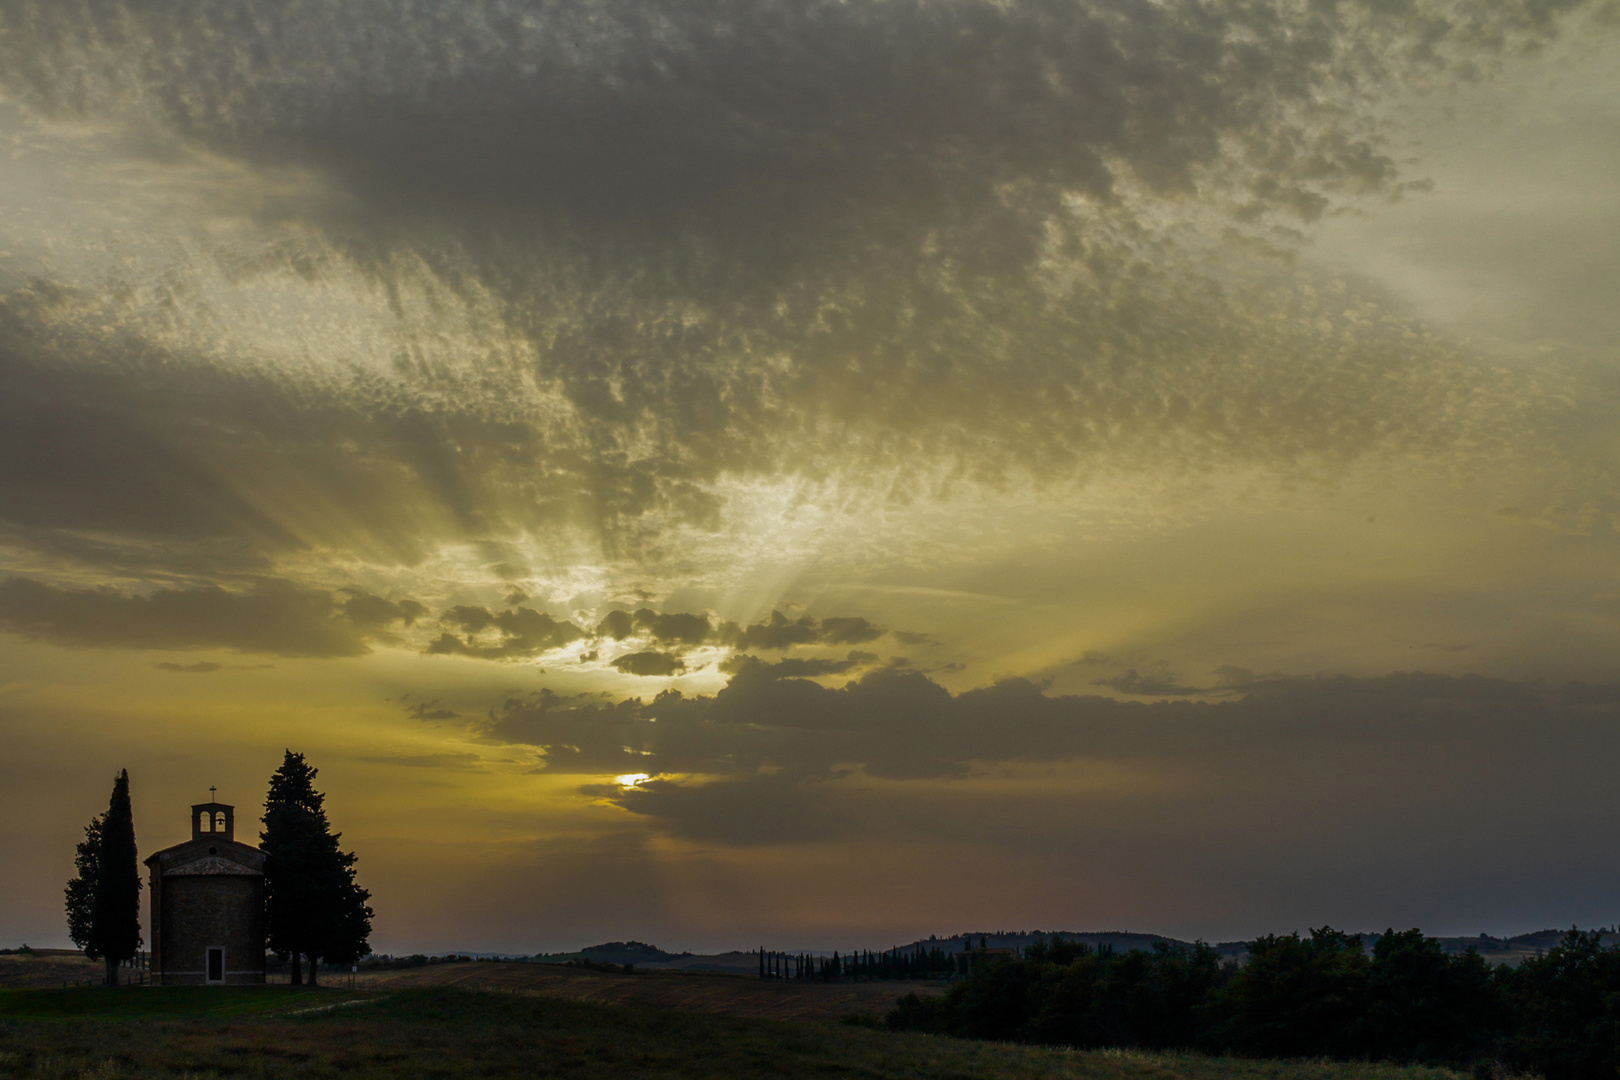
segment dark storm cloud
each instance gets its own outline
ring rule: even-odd
[[[1485,678],[1400,674],[1377,678],[1327,677],[1257,681],[1243,698],[1219,703],[1134,703],[1099,697],[1049,696],[1033,684],[1017,679],[954,696],[919,673],[883,668],[835,690],[748,665],[715,697],[686,698],[671,690],[646,703],[564,699],[548,693],[506,701],[477,726],[484,738],[545,748],[548,770],[651,773],[655,782],[596,793],[692,839],[755,843],[847,835],[852,827],[940,839],[1036,842],[1049,832],[1014,810],[1039,805],[1070,816],[1073,802],[1107,802],[1112,795],[1044,788],[1018,800],[986,795],[996,809],[980,821],[971,781],[949,799],[929,788],[840,784],[854,772],[891,781],[936,781],[988,776],[1003,768],[1118,767],[1147,780],[1144,792],[1121,794],[1159,827],[1166,806],[1199,803],[1215,816],[1204,828],[1227,824],[1261,828],[1260,816],[1290,802],[1308,805],[1313,821],[1334,812],[1330,796],[1350,818],[1381,814],[1380,800],[1424,804],[1439,821],[1446,793],[1521,778],[1514,805],[1555,797],[1560,758],[1574,745],[1614,762],[1613,732],[1620,729],[1620,689],[1613,685],[1546,686]],[[1428,794],[1406,786],[1431,783]]]
[[[0,629],[33,639],[61,645],[173,650],[222,648],[287,656],[332,657],[358,656],[370,651],[373,640],[389,640],[388,624],[406,619],[404,613],[381,619],[378,608],[390,602],[356,593],[341,601],[329,592],[271,582],[253,591],[235,593],[216,587],[156,590],[144,595],[128,595],[111,588],[89,589],[60,588],[21,577],[0,581]],[[355,600],[376,601],[362,606],[367,619],[356,622],[346,613]],[[413,602],[404,600],[397,608],[409,610]]]

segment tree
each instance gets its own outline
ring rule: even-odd
[[[75,856],[76,876],[66,884],[65,894],[69,938],[92,960],[102,959],[94,932],[94,897],[99,868],[103,815],[98,814],[85,826],[85,838],[77,844]]]
[[[1552,1080],[1607,1080],[1620,1072],[1620,948],[1605,948],[1600,931],[1584,932],[1572,929],[1560,944],[1541,957],[1526,959],[1516,971],[1502,972],[1512,996],[1512,1010],[1518,1028],[1507,1049],[1514,1064]]]
[[[324,795],[313,788],[318,771],[300,755],[287,750],[281,767],[271,776],[260,846],[265,853],[266,922],[268,945],[278,956],[292,958],[292,984],[302,983],[302,958],[309,958],[310,985],[316,985],[318,961],[351,962],[367,954],[372,910],[366,903],[370,894],[354,882],[356,855],[339,850],[340,834],[332,834],[324,809]]]
[[[1498,986],[1494,985],[1491,967],[1473,948],[1458,956],[1447,956],[1438,939],[1424,936],[1418,928],[1396,933],[1391,927],[1375,943],[1368,979],[1369,1001],[1365,1016],[1368,1037],[1367,1050],[1372,1057],[1401,1061],[1461,1065],[1481,1057],[1506,1018]]]
[[[140,882],[127,771],[121,771],[115,781],[107,811],[94,819],[86,826],[85,839],[78,844],[74,861],[79,874],[66,885],[65,896],[70,938],[91,958],[106,961],[105,984],[116,987],[118,965],[133,958],[142,944],[139,917]]]
[[[1248,959],[1221,992],[1217,1007],[1225,1014],[1226,1030],[1222,1042],[1243,1053],[1269,1057],[1304,1057],[1327,1056],[1350,1058],[1365,1056],[1364,1043],[1369,964],[1360,937],[1324,927],[1310,931],[1310,937],[1267,935],[1248,943]]]

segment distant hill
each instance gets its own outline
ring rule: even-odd
[[[1118,953],[1135,949],[1150,950],[1156,942],[1186,944],[1160,935],[1118,931],[1100,932],[1053,931],[1030,930],[962,933],[943,938],[933,936],[898,947],[901,951],[938,948],[948,952],[962,952],[983,946],[990,949],[1022,949],[1038,941],[1049,941],[1056,937],[1069,941],[1082,942],[1096,948],[1109,947]]]
[[[1134,949],[1151,950],[1157,942],[1190,946],[1186,941],[1156,934],[1119,931],[1083,931],[1003,930],[960,933],[944,937],[933,936],[892,947],[903,952],[938,948],[950,954],[980,947],[981,942],[991,950],[1015,950],[1056,937],[1122,953]],[[656,969],[751,974],[757,970],[758,956],[754,951],[736,951],[718,954],[671,953],[641,941],[595,944],[574,952],[539,955],[527,958],[544,964],[583,960]],[[1487,935],[1438,938],[1449,953],[1460,953],[1471,947],[1492,963],[1515,965],[1526,958],[1543,954],[1564,939],[1566,930],[1545,930],[1504,938],[1494,938]],[[1241,962],[1248,954],[1248,941],[1213,942],[1212,946],[1223,959]],[[1602,929],[1604,945],[1620,945],[1620,932]],[[1360,934],[1369,950],[1380,935],[1374,931]],[[829,957],[833,950],[812,950],[807,955]]]
[[[981,941],[990,949],[1022,949],[1037,941],[1050,941],[1053,937],[1086,943],[1094,948],[1111,947],[1116,953],[1136,949],[1150,950],[1156,942],[1185,945],[1192,943],[1160,935],[1117,931],[1105,932],[1045,931],[998,931],[959,934],[944,938],[932,937],[901,946],[902,950],[941,948],[950,953],[978,947]],[[1527,957],[1542,955],[1566,938],[1568,930],[1549,929],[1505,938],[1495,938],[1488,935],[1443,937],[1437,938],[1447,953],[1460,953],[1472,948],[1493,963],[1515,965]],[[1242,961],[1248,954],[1248,941],[1215,942],[1212,946],[1224,959]],[[1604,946],[1620,945],[1620,929],[1600,928]],[[1382,934],[1364,931],[1360,934],[1369,950]]]
[[[693,954],[686,952],[676,954],[667,952],[653,945],[637,941],[619,942],[615,941],[589,946],[572,953],[546,954],[533,957],[535,961],[556,963],[571,960],[589,960],[601,963],[626,964],[669,964],[692,958]]]

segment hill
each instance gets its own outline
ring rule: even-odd
[[[573,960],[588,960],[600,963],[644,965],[661,964],[665,965],[678,964],[693,957],[689,952],[669,953],[655,946],[638,941],[620,942],[615,941],[586,947],[573,953],[543,954],[529,958],[535,961],[545,963],[555,963]]]

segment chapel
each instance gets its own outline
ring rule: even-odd
[[[158,851],[145,860],[150,872],[150,966],[154,983],[161,985],[241,985],[265,983],[264,853],[256,847],[234,840],[234,806],[213,801],[191,806],[191,840]]]

